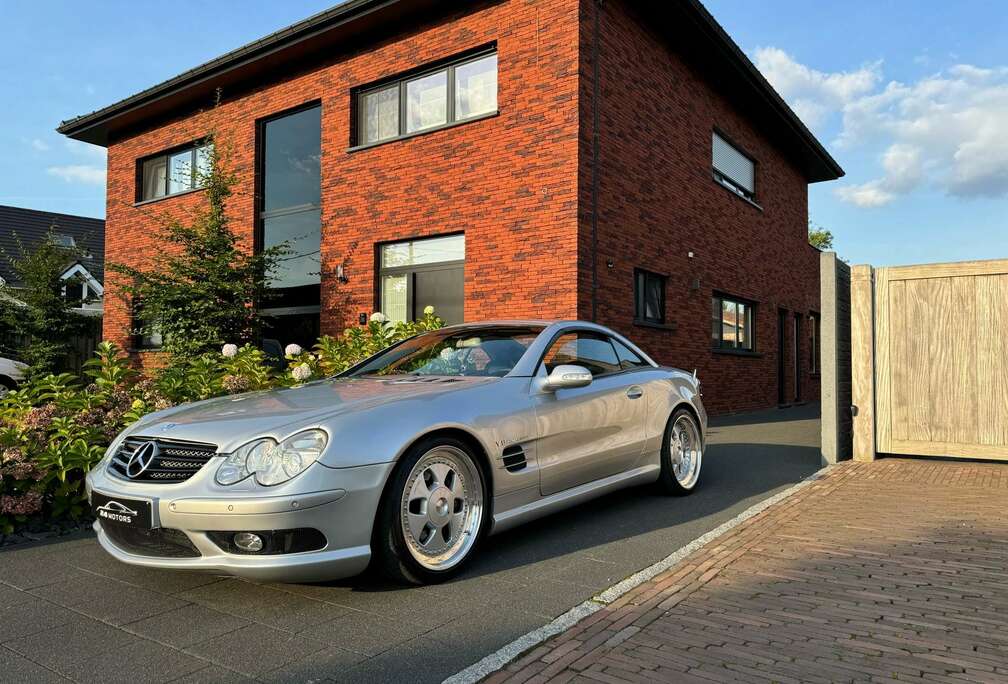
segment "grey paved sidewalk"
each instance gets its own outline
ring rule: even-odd
[[[405,589],[366,576],[324,585],[263,585],[211,576],[143,570],[115,563],[90,537],[0,551],[0,680],[30,681],[138,682],[143,681],[297,681],[318,680],[435,682],[467,666],[713,528],[761,500],[819,469],[817,406],[812,406],[718,420],[713,428],[700,489],[685,499],[662,497],[646,487],[620,492],[491,539],[462,577],[445,585]]]

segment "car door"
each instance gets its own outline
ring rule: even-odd
[[[593,379],[589,386],[541,393],[535,397],[536,418],[542,494],[548,495],[621,472],[636,463],[643,451],[646,439],[642,429],[647,408],[643,385],[634,384],[634,373],[625,372],[609,337],[595,331],[577,330],[562,333],[551,343],[544,356],[538,373],[548,374],[556,365],[571,364],[583,366],[592,373]]]

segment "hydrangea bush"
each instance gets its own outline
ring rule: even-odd
[[[42,520],[81,519],[89,516],[83,485],[84,475],[101,459],[108,445],[117,434],[144,415],[182,403],[220,396],[283,387],[293,387],[342,372],[360,361],[409,336],[442,327],[443,321],[427,306],[422,319],[414,322],[392,322],[380,313],[373,314],[366,326],[347,329],[339,336],[322,336],[310,351],[292,343],[285,348],[286,367],[279,371],[272,367],[262,350],[250,345],[225,344],[219,353],[177,358],[149,377],[139,374],[119,347],[106,341],[98,346],[95,358],[85,364],[85,379],[65,374],[34,378],[0,400],[0,534],[9,534],[28,523]]]

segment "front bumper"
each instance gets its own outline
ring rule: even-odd
[[[247,482],[229,487],[218,486],[213,478],[221,459],[214,458],[188,481],[175,484],[124,481],[107,473],[102,465],[90,473],[85,481],[89,499],[94,491],[107,496],[151,501],[154,528],[181,531],[198,553],[198,557],[169,557],[121,547],[97,520],[94,525],[100,545],[115,558],[125,563],[155,568],[208,572],[267,581],[290,582],[321,581],[356,575],[369,564],[372,527],[384,485],[394,463],[347,468],[329,468],[317,462],[292,481],[276,487],[262,488]],[[207,533],[298,529],[311,528],[322,532],[327,544],[315,551],[266,555],[228,553],[210,539]]]

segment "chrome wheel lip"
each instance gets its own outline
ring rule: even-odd
[[[692,417],[684,414],[679,416],[673,424],[669,438],[669,449],[672,471],[673,475],[680,486],[688,490],[695,486],[698,479],[702,463],[703,447],[698,427]]]
[[[482,476],[478,467],[467,453],[453,446],[439,445],[422,455],[409,473],[400,499],[400,525],[407,549],[414,560],[423,568],[434,571],[445,571],[457,565],[467,557],[477,538],[483,519],[484,509]]]

